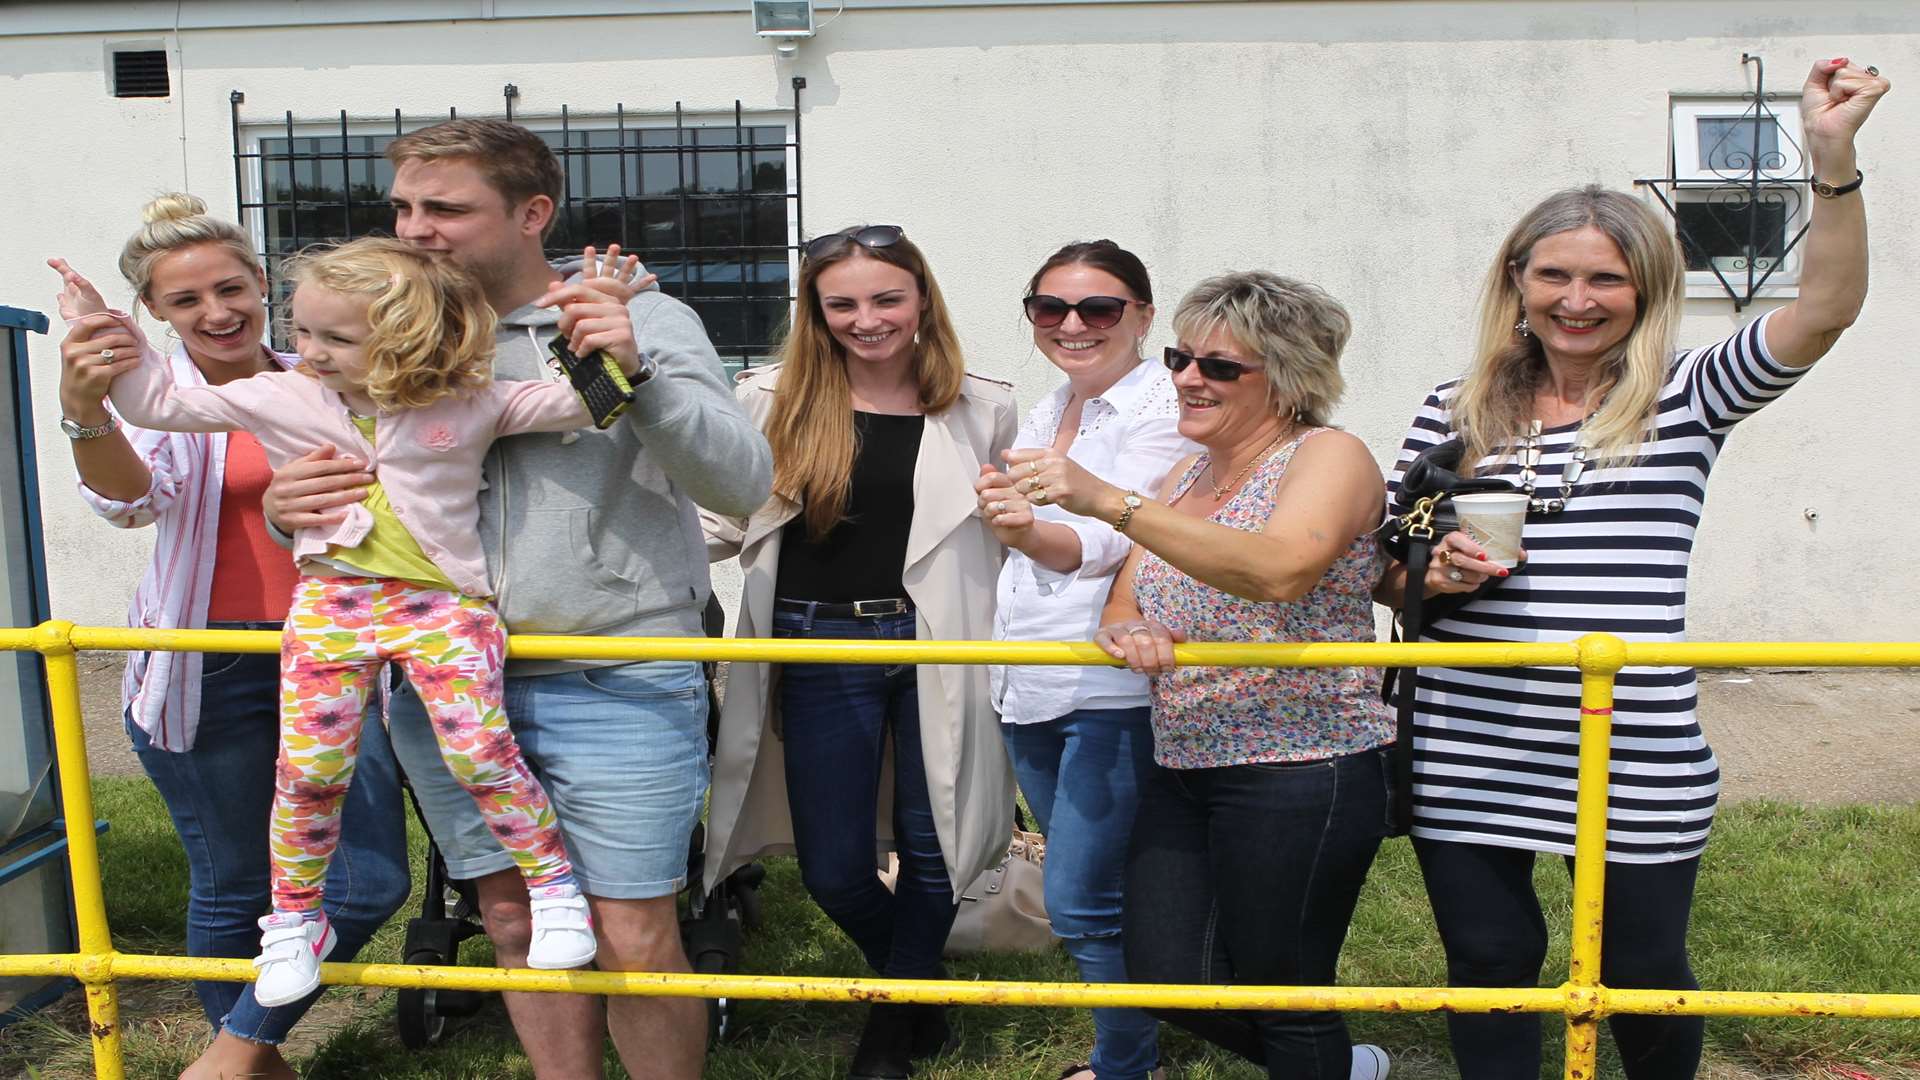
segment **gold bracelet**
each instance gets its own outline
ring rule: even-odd
[[[1129,490],[1122,495],[1123,509],[1119,516],[1112,522],[1112,526],[1116,532],[1124,532],[1129,525],[1136,511],[1144,502],[1143,497],[1136,492]]]

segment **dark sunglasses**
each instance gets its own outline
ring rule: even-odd
[[[802,250],[803,260],[809,260],[829,254],[850,241],[869,249],[878,249],[892,246],[904,238],[903,227],[892,225],[870,225],[836,232],[817,237],[806,243]]]
[[[1088,327],[1098,329],[1112,328],[1121,320],[1130,304],[1139,302],[1111,296],[1089,296],[1076,303],[1069,303],[1058,297],[1046,294],[1036,294],[1025,298],[1023,302],[1026,315],[1036,327],[1051,328],[1060,325],[1070,312],[1077,312],[1081,321]]]
[[[1255,369],[1251,366],[1229,359],[1206,356],[1196,356],[1169,345],[1164,351],[1164,364],[1172,372],[1180,372],[1191,364],[1197,364],[1202,377],[1217,382],[1233,382]]]

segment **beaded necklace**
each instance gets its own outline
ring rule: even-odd
[[[1577,434],[1567,462],[1560,473],[1561,495],[1553,498],[1535,497],[1536,471],[1541,455],[1542,422],[1537,418],[1530,421],[1528,432],[1522,438],[1518,456],[1520,464],[1519,489],[1529,497],[1531,512],[1546,514],[1561,512],[1576,493],[1574,488],[1584,473],[1588,464],[1590,450],[1583,425]]]

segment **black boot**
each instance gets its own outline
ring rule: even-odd
[[[946,1005],[907,1005],[912,1012],[910,1058],[915,1061],[937,1057],[955,1048],[959,1040],[948,1020]]]
[[[847,1075],[847,1080],[906,1080],[910,1075],[909,1055],[914,1036],[912,1006],[889,1003],[876,1003],[871,1006],[867,1022]]]

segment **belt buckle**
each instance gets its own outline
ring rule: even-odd
[[[904,614],[906,610],[905,601],[899,598],[881,600],[861,601],[853,601],[853,609],[856,617],[879,616]]]

